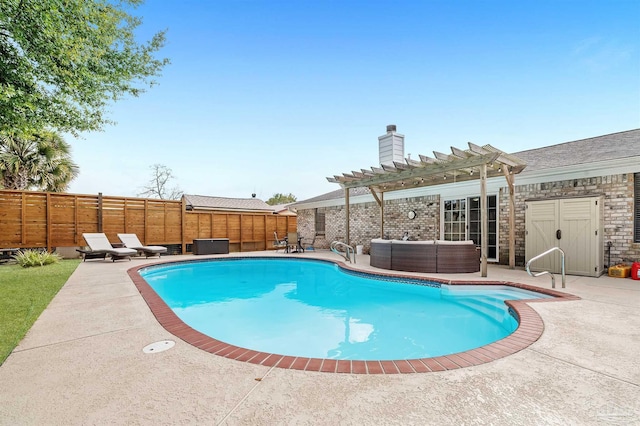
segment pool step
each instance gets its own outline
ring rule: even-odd
[[[457,303],[468,308],[473,311],[485,316],[509,329],[513,328],[515,319],[510,314],[507,306],[502,299],[484,296],[478,297],[473,297],[465,296],[463,297],[450,297]]]

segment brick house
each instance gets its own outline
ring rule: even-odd
[[[511,153],[526,163],[526,167],[515,179],[516,208],[515,212],[516,264],[521,266],[546,246],[559,246],[568,251],[567,257],[589,256],[590,268],[596,267],[591,273],[575,272],[581,275],[600,275],[608,265],[640,260],[640,128],[541,148]],[[479,245],[479,190],[477,182],[452,182],[447,184],[389,192],[384,199],[384,238],[400,238],[406,231],[413,240],[455,240],[472,239]],[[298,232],[306,239],[315,238],[315,247],[326,249],[333,240],[344,241],[346,233],[345,194],[343,188],[295,203],[298,217]],[[489,242],[488,261],[508,265],[508,209],[509,197],[505,179],[489,178],[486,185],[489,222]],[[349,189],[350,222],[349,227],[350,245],[363,245],[367,253],[371,239],[380,237],[380,208],[367,187]],[[404,136],[395,132],[395,125],[379,138],[381,164],[391,156],[394,160],[404,157]],[[584,248],[585,234],[594,234],[590,247]],[[392,140],[391,147],[383,148],[382,143],[385,137]]]

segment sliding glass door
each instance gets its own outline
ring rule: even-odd
[[[443,206],[443,239],[451,241],[472,240],[479,248],[481,244],[481,223],[480,196],[463,199],[451,200],[445,200]],[[488,250],[487,259],[497,261],[498,251],[498,220],[497,195],[488,195],[487,200],[488,228]]]

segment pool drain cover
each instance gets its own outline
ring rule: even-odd
[[[144,353],[154,353],[161,352],[167,350],[171,348],[175,345],[175,341],[169,340],[163,340],[165,341],[161,341],[150,344],[144,347],[143,350]]]

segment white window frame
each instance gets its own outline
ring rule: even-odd
[[[469,210],[469,198],[479,197],[479,194],[460,194],[458,195],[445,196],[441,195],[440,210],[440,239],[445,239],[445,203],[448,201],[465,200],[465,239],[469,239],[469,221],[470,217]],[[500,250],[500,198],[499,193],[487,193],[487,197],[496,196],[496,258],[489,258],[486,260],[493,262],[499,262]]]

